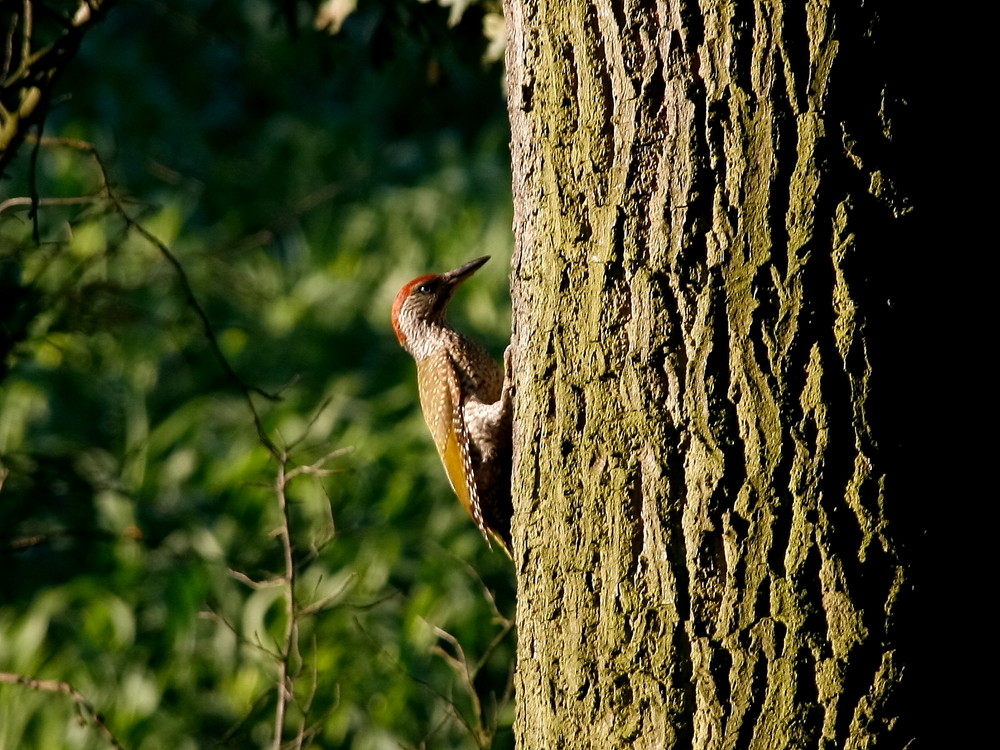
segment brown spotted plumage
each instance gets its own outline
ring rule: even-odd
[[[483,256],[444,274],[421,276],[406,284],[396,297],[392,312],[393,326],[400,343],[416,360],[420,400],[424,417],[454,491],[489,543],[491,536],[510,554],[510,521],[512,509],[510,492],[512,395],[510,378],[481,346],[453,329],[446,319],[447,305],[457,287],[489,259]],[[509,346],[504,360],[509,371]]]

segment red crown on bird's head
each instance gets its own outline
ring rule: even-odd
[[[403,286],[395,298],[392,308],[392,325],[399,342],[405,346],[406,338],[401,328],[400,316],[404,304],[414,288],[437,277],[433,274],[428,274],[417,277]]]
[[[456,287],[489,260],[489,256],[484,256],[468,262],[450,271],[439,275],[431,274],[419,276],[403,286],[395,298],[392,309],[392,324],[398,340],[404,348],[408,348],[407,335],[403,328],[416,321],[404,320],[404,317],[415,316],[417,320],[429,320],[439,317],[442,324],[445,307]],[[413,294],[415,290],[422,295],[426,295],[426,303],[415,302],[414,309],[408,308],[406,304]]]

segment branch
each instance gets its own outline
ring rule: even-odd
[[[129,214],[124,203],[112,189],[108,171],[100,155],[94,146],[88,142],[76,139],[62,138],[38,138],[39,145],[68,147],[90,155],[100,171],[101,185],[99,189],[129,230],[134,230],[156,248],[173,269],[188,305],[198,317],[211,350],[229,382],[235,385],[241,392],[251,414],[259,441],[275,459],[281,460],[283,453],[266,433],[260,415],[251,395],[255,393],[271,401],[281,400],[279,396],[249,385],[237,374],[223,352],[207,314],[198,300],[185,269],[169,247]],[[33,198],[33,205],[38,205],[37,200]]]
[[[378,651],[378,653],[391,663],[398,671],[406,676],[416,684],[446,704],[457,720],[478,743],[478,738],[476,730],[457,709],[451,699],[440,692],[428,681],[412,673],[396,658],[390,654],[386,650],[362,624],[358,618],[354,618],[356,627],[364,634]]]
[[[332,602],[340,597],[356,579],[357,574],[352,572],[345,580],[341,586],[334,592],[316,601],[300,610],[300,615],[312,615],[327,608]]]
[[[333,459],[349,453],[353,451],[353,447],[348,447],[332,450],[312,464],[299,466],[288,472],[284,476],[286,484],[298,476],[308,474],[316,476],[327,476],[340,473],[336,470],[325,469],[324,466]]]
[[[188,306],[194,311],[201,322],[205,337],[219,365],[229,381],[238,387],[251,414],[260,444],[264,446],[278,466],[272,486],[280,513],[280,523],[274,534],[280,539],[284,571],[268,580],[257,580],[240,571],[229,569],[227,574],[255,590],[278,586],[284,599],[286,619],[283,632],[271,650],[259,642],[255,644],[258,649],[274,658],[277,664],[277,696],[274,718],[273,750],[289,746],[301,747],[318,729],[309,725],[309,713],[318,687],[318,675],[313,667],[313,681],[308,695],[301,700],[296,699],[296,681],[305,669],[299,643],[301,618],[323,611],[345,592],[353,580],[349,578],[337,591],[301,608],[295,591],[301,562],[297,563],[292,534],[292,511],[288,494],[290,482],[306,474],[318,478],[333,475],[337,471],[327,467],[332,460],[349,452],[350,448],[331,450],[313,463],[293,466],[288,447],[281,447],[266,434],[253,398],[255,393],[273,401],[279,397],[247,385],[234,370],[222,350],[210,321],[196,294],[184,267],[172,250],[131,214],[126,202],[112,186],[108,170],[97,150],[88,142],[73,139],[37,137],[35,146],[59,146],[74,149],[91,157],[99,170],[100,183],[94,197],[55,198],[41,199],[34,190],[30,198],[15,198],[0,203],[0,212],[21,206],[66,205],[107,202],[110,214],[119,216],[126,229],[139,235],[156,248],[173,270]],[[290,723],[288,712],[293,700],[300,711],[294,737],[287,743],[283,742],[286,725]],[[331,509],[329,531],[319,544],[312,543],[313,555],[334,537],[333,513]],[[235,628],[223,617],[213,612],[206,612],[201,616],[216,619],[235,633]],[[323,404],[313,417],[303,436],[291,444],[296,445],[303,440],[327,404]]]
[[[34,25],[34,2],[24,0],[19,39],[16,27],[16,15],[11,14],[14,21],[6,35],[4,51],[3,74],[0,85],[3,102],[0,106],[0,177],[12,160],[30,128],[35,127],[40,130],[57,81],[77,52],[84,36],[114,6],[114,0],[81,0],[72,19],[54,13],[42,2],[39,9],[49,12],[49,18],[54,18],[62,33],[53,43],[40,49],[33,49]]]
[[[281,577],[272,578],[262,581],[256,581],[244,573],[230,568],[227,571],[228,575],[244,583],[249,587],[255,590],[259,590],[283,585],[285,580]]]
[[[443,648],[436,646],[431,651],[440,655],[453,670],[458,677],[471,702],[475,723],[473,730],[473,736],[478,746],[483,750],[488,750],[492,744],[493,731],[488,730],[484,719],[481,701],[474,685],[475,672],[471,669],[462,647],[457,638],[440,627],[431,626],[434,633],[440,638],[448,642],[455,651],[455,655],[450,654]]]
[[[222,624],[236,637],[239,642],[254,649],[259,651],[267,657],[276,661],[280,660],[280,655],[269,649],[261,642],[259,633],[255,631],[254,635],[257,640],[252,640],[244,635],[231,623],[222,615],[210,609],[199,612],[199,617],[203,619],[213,620]]]
[[[475,719],[475,728],[464,721],[480,748],[487,750],[491,747],[498,727],[499,715],[499,706],[506,704],[513,696],[514,664],[510,665],[506,686],[499,700],[492,694],[492,717],[488,719],[475,685],[475,680],[498,648],[515,629],[515,621],[501,613],[493,593],[483,580],[477,569],[466,561],[459,561],[477,583],[494,614],[494,621],[500,628],[475,663],[471,664],[457,638],[445,630],[424,621],[438,637],[449,643],[454,651],[454,655],[437,645],[433,651],[443,658],[457,675],[463,688],[469,695]],[[452,710],[457,712],[457,708],[452,704]]]
[[[264,703],[270,693],[270,689],[266,689],[257,696],[252,703],[249,712],[241,719],[227,730],[224,735],[207,747],[211,748],[230,747],[232,742],[248,723],[253,716],[258,707]]]
[[[296,614],[295,584],[296,572],[292,550],[290,526],[290,517],[286,490],[290,478],[287,473],[288,456],[283,453],[279,458],[278,474],[275,487],[282,519],[282,524],[279,534],[281,539],[285,568],[284,575],[286,606],[286,625],[283,643],[280,650],[281,656],[279,663],[278,685],[273,750],[281,750],[283,731],[287,706],[293,694],[294,679],[289,675],[289,663],[293,652],[298,654],[298,624]]]
[[[9,209],[17,207],[29,207],[36,206],[40,207],[78,205],[86,205],[99,202],[100,199],[94,196],[78,196],[76,197],[54,198],[45,198],[19,197],[8,199],[0,203],[0,214]]]
[[[102,715],[96,710],[88,699],[68,682],[55,680],[40,680],[13,673],[0,672],[0,684],[21,685],[34,690],[53,693],[61,693],[71,696],[83,720],[97,727],[115,750],[124,750],[124,746],[120,743],[107,725]]]
[[[287,491],[292,480],[301,475],[326,476],[336,472],[324,468],[329,461],[350,451],[350,448],[332,450],[313,463],[289,469],[289,457],[286,452],[277,456],[278,468],[274,487],[281,516],[281,524],[276,533],[281,541],[285,572],[275,582],[283,587],[286,606],[286,624],[282,642],[279,646],[278,680],[273,750],[280,750],[288,705],[294,698],[294,686],[303,664],[299,642],[299,622],[301,617],[311,615],[322,609],[343,592],[349,584],[350,579],[336,592],[304,608],[299,608],[295,589],[297,577],[297,566],[295,561],[292,540],[290,508]],[[310,697],[303,708],[302,722],[296,735],[295,746],[299,747],[304,740],[309,707],[313,701]],[[252,583],[248,577],[242,576],[241,580]],[[312,687],[314,694],[316,687],[315,680]],[[237,578],[241,576],[231,571]]]

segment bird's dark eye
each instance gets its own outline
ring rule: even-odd
[[[431,294],[431,286],[428,284],[421,284],[417,290],[419,293],[426,294]]]

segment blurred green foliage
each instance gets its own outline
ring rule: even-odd
[[[394,294],[408,278],[489,253],[495,258],[462,290],[453,307],[456,324],[480,335],[499,358],[509,332],[510,174],[500,68],[483,63],[482,10],[470,8],[450,27],[448,9],[407,0],[362,2],[336,36],[313,30],[308,22],[317,5],[247,0],[119,3],[89,35],[61,80],[46,126],[36,163],[39,243],[27,205],[6,203],[0,221],[0,672],[68,682],[86,696],[125,748],[269,747],[273,739],[277,661],[287,617],[282,587],[248,585],[282,575],[281,514],[275,484],[279,464],[259,440],[246,399],[221,366],[175,267],[105,199],[102,167],[79,142],[93,145],[127,214],[160,240],[179,261],[230,365],[245,383],[275,397],[251,394],[267,436],[299,466],[348,447],[325,465],[334,474],[298,476],[288,488],[301,648],[285,737],[306,726],[313,746],[327,748],[476,747],[477,700],[487,720],[500,715],[495,747],[511,747],[512,704],[502,701],[512,660],[513,635],[490,647],[502,630],[487,590],[505,617],[514,616],[510,561],[489,550],[452,495],[418,411],[414,367],[395,340],[387,318]],[[80,721],[69,696],[0,683],[0,748],[110,748],[101,731]],[[32,144],[26,143],[0,186],[0,203],[31,194]],[[471,666],[486,656],[472,693],[446,658],[457,650],[435,627],[453,635]],[[84,198],[78,204],[52,204],[52,198]]]

